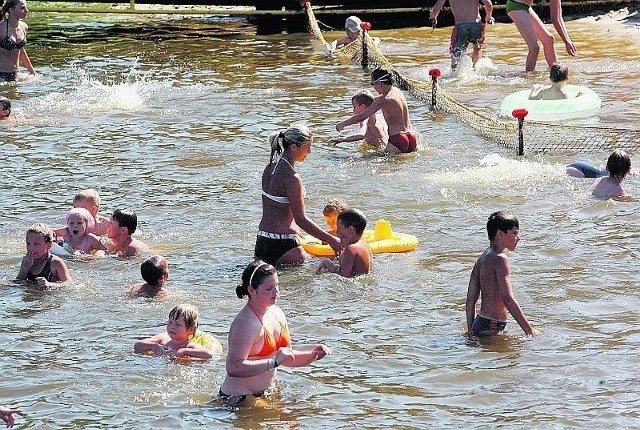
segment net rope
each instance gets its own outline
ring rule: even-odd
[[[482,136],[510,149],[519,150],[519,129],[517,120],[502,120],[482,113],[456,100],[436,82],[422,81],[403,76],[384,55],[367,31],[362,31],[358,39],[334,51],[336,56],[371,69],[381,67],[389,70],[394,77],[394,81],[399,88],[410,93],[416,99],[424,102],[433,109],[445,112],[455,117],[458,121],[475,130]],[[610,127],[560,124],[531,121],[524,121],[523,138],[525,151],[532,152],[572,151],[590,152],[612,150],[618,148],[630,151],[640,150],[640,130]],[[332,46],[325,40],[310,3],[306,1],[305,6],[310,32],[330,51]]]

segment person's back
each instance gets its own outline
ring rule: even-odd
[[[340,255],[340,259],[341,275],[348,277],[353,277],[369,273],[371,271],[373,264],[373,256],[369,245],[361,236],[358,241],[347,246]],[[350,271],[348,268],[350,265]]]
[[[569,77],[569,72],[567,67],[556,63],[550,68],[550,74],[549,78],[552,83],[551,86],[546,87],[541,85],[535,85],[531,91],[529,97],[530,100],[558,100],[567,99],[568,95],[563,90],[563,89],[567,82]]]
[[[623,197],[628,195],[621,185],[622,181],[631,170],[631,162],[629,154],[622,150],[616,148],[608,158],[606,168],[609,173],[609,177],[603,177],[596,180],[589,189],[588,192],[597,197],[606,199]]]
[[[155,255],[146,259],[140,266],[141,275],[145,282],[132,285],[128,293],[133,297],[164,297],[169,294],[163,287],[169,276],[168,262],[163,256]]]
[[[453,14],[456,24],[466,22],[477,22],[479,16],[478,12],[479,6],[479,2],[476,0],[449,0],[450,7]]]

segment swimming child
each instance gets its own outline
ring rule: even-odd
[[[593,196],[606,199],[611,198],[617,198],[627,196],[626,191],[622,188],[621,184],[624,179],[631,171],[631,160],[629,154],[622,150],[616,148],[610,155],[607,161],[606,168],[609,173],[609,177],[602,177],[596,180],[588,190]]]
[[[107,226],[109,218],[103,216],[98,213],[100,208],[101,199],[98,193],[95,189],[85,189],[76,194],[72,203],[74,208],[84,208],[90,212],[94,219],[93,226],[89,228],[89,232],[99,236],[103,236],[107,234]],[[54,231],[58,237],[63,237],[69,233],[67,226],[62,228],[54,229]]]
[[[570,163],[566,168],[566,173],[570,176],[578,178],[596,178],[600,177],[609,176],[609,172],[605,168],[600,168],[592,164],[585,162],[579,162]]]
[[[455,71],[460,60],[466,53],[469,43],[473,44],[472,61],[474,67],[481,56],[485,38],[485,33],[486,23],[493,24],[494,20],[492,16],[493,6],[491,0],[481,0],[484,6],[485,14],[484,22],[480,22],[479,5],[478,0],[449,0],[450,5],[455,21],[455,25],[452,30],[449,50],[451,57],[451,69]],[[435,20],[440,12],[444,4],[448,0],[438,0],[430,12],[430,19]]]
[[[0,96],[0,120],[8,119],[11,113],[11,101],[6,97],[2,96],[1,98]]]
[[[352,277],[369,273],[372,269],[373,261],[372,253],[370,248],[366,241],[362,238],[367,222],[365,215],[357,209],[349,208],[338,215],[337,224],[337,232],[342,244],[346,245],[339,257],[337,265],[332,260],[326,259],[322,261],[316,271],[317,275],[325,271],[338,274],[345,277]]]
[[[146,259],[141,265],[140,269],[142,278],[145,280],[145,283],[140,283],[132,285],[129,291],[130,295],[134,297],[165,297],[168,293],[163,287],[169,276],[169,270],[166,258],[160,255],[155,255]]]
[[[507,314],[510,313],[527,335],[532,336],[539,335],[538,331],[530,325],[520,307],[513,293],[510,277],[510,264],[505,249],[514,250],[520,239],[519,234],[519,223],[516,217],[510,212],[500,211],[490,215],[486,226],[490,245],[477,260],[471,273],[468,289],[466,304],[466,316],[469,338],[474,335],[483,336],[492,336],[502,333],[506,326]],[[482,297],[480,312],[476,316],[476,303]]]
[[[357,16],[351,16],[346,19],[345,24],[345,29],[347,36],[332,42],[330,47],[330,51],[334,53],[336,49],[348,44],[358,39],[359,34],[360,35],[362,22]]]
[[[115,252],[124,257],[134,256],[142,252],[147,251],[147,245],[141,241],[132,237],[137,228],[137,215],[132,211],[125,209],[116,209],[113,213],[107,225],[108,229],[107,235],[111,242],[107,245],[110,252]]]
[[[222,347],[219,341],[210,335],[204,336],[202,332],[198,332],[199,316],[199,312],[194,306],[187,304],[182,304],[175,307],[170,311],[166,331],[149,338],[144,339],[136,342],[133,350],[137,353],[152,353],[156,356],[181,357],[189,357],[203,359],[210,359],[217,353],[222,352]],[[207,337],[210,344],[205,346],[193,339]]]
[[[73,208],[67,213],[65,217],[67,224],[67,229],[69,233],[64,235],[63,240],[60,244],[67,251],[72,254],[78,255],[87,254],[103,255],[106,248],[95,234],[89,233],[90,229],[95,226],[94,218],[88,210],[83,208]]]
[[[323,210],[323,215],[327,224],[329,228],[328,233],[335,236],[337,233],[337,220],[339,215],[348,208],[348,207],[345,201],[341,199],[333,199],[328,202],[325,206]]]
[[[341,122],[336,125],[336,130],[340,131],[347,126],[361,122],[365,120],[379,110],[381,110],[388,127],[389,141],[387,147],[390,154],[414,152],[417,148],[418,140],[417,134],[413,131],[409,116],[408,106],[401,90],[393,86],[393,78],[390,70],[378,68],[371,72],[371,83],[373,87],[379,94],[368,108],[361,112]]]
[[[380,112],[376,112],[364,120],[360,122],[360,130],[356,133],[343,137],[329,139],[329,143],[334,145],[341,142],[353,142],[365,139],[366,143],[376,147],[377,148],[386,147],[389,139],[388,136],[386,122]],[[353,114],[358,114],[364,111],[373,104],[375,97],[369,90],[361,90],[352,97]],[[385,148],[387,152],[391,148]]]
[[[531,91],[529,97],[530,100],[558,100],[567,99],[569,96],[563,91],[563,87],[566,85],[569,78],[569,71],[567,66],[563,66],[557,63],[551,65],[549,78],[552,83],[551,86],[544,86],[537,83]]]
[[[17,280],[23,280],[36,281],[39,287],[44,288],[52,288],[62,285],[70,279],[70,275],[65,262],[59,257],[52,255],[49,251],[55,239],[55,232],[45,224],[37,223],[30,226],[26,233],[26,255],[23,257],[19,271],[16,277]]]

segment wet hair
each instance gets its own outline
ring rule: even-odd
[[[80,201],[89,201],[99,209],[101,203],[101,199],[98,193],[95,189],[86,189],[77,193],[74,198],[73,201],[74,204]]]
[[[352,97],[352,101],[358,104],[363,104],[367,106],[369,106],[374,102],[375,98],[375,97],[371,91],[367,90],[361,90]]]
[[[158,285],[160,279],[164,276],[168,269],[168,265],[167,261],[163,256],[159,255],[153,255],[145,260],[140,267],[141,275],[145,282],[150,285],[154,286]]]
[[[381,68],[377,68],[371,72],[371,83],[372,85],[377,82],[380,82],[389,85],[393,85],[393,77],[391,71]]]
[[[3,5],[1,10],[0,13],[3,19],[10,15],[9,10],[10,9],[14,8],[21,4],[24,4],[24,2],[20,0],[7,0]]]
[[[26,232],[27,235],[31,233],[38,234],[43,236],[45,242],[54,242],[56,238],[54,231],[47,225],[42,223],[35,223],[28,228]]]
[[[294,124],[282,131],[272,133],[269,139],[270,149],[271,147],[270,164],[273,163],[274,157],[276,155],[280,155],[289,148],[292,144],[302,145],[308,142],[313,138],[313,134],[309,128],[302,124]]]
[[[550,69],[550,73],[549,77],[551,81],[555,83],[565,81],[569,78],[569,71],[567,66],[564,66],[554,62]]]
[[[193,329],[193,336],[196,332],[199,324],[199,313],[196,307],[192,305],[188,304],[180,304],[172,309],[169,314],[169,319],[176,320],[183,316],[187,330]]]
[[[361,235],[366,227],[367,223],[367,219],[363,212],[357,209],[353,208],[349,208],[344,211],[338,216],[338,222],[342,223],[346,227],[354,227],[357,233]]]
[[[510,212],[506,211],[499,211],[491,214],[488,219],[486,226],[488,235],[490,241],[494,239],[499,229],[505,233],[512,229],[514,227],[519,228],[519,224],[518,220],[515,215]]]
[[[332,199],[326,204],[323,210],[323,215],[329,215],[335,213],[339,214],[345,211],[348,207],[345,201],[341,199]]]
[[[10,114],[11,112],[11,102],[7,97],[1,96],[0,97],[0,104],[2,104],[3,110],[8,110]]]
[[[275,267],[259,259],[256,259],[245,268],[242,274],[242,284],[236,287],[236,293],[238,298],[243,298],[249,295],[248,290],[249,286],[251,286],[255,289],[268,277],[277,273]]]
[[[120,227],[126,227],[130,235],[136,231],[137,227],[137,215],[133,211],[126,209],[118,209],[113,212],[112,216],[113,220],[117,221]]]
[[[624,179],[631,167],[631,160],[629,154],[623,150],[619,149],[615,149],[610,155],[607,161],[606,168],[612,178],[619,180]]]

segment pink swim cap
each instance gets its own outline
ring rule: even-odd
[[[69,217],[72,215],[78,215],[85,219],[87,223],[88,228],[92,228],[95,226],[95,222],[94,218],[90,212],[86,209],[84,208],[73,208],[66,214],[65,219],[68,224]]]

